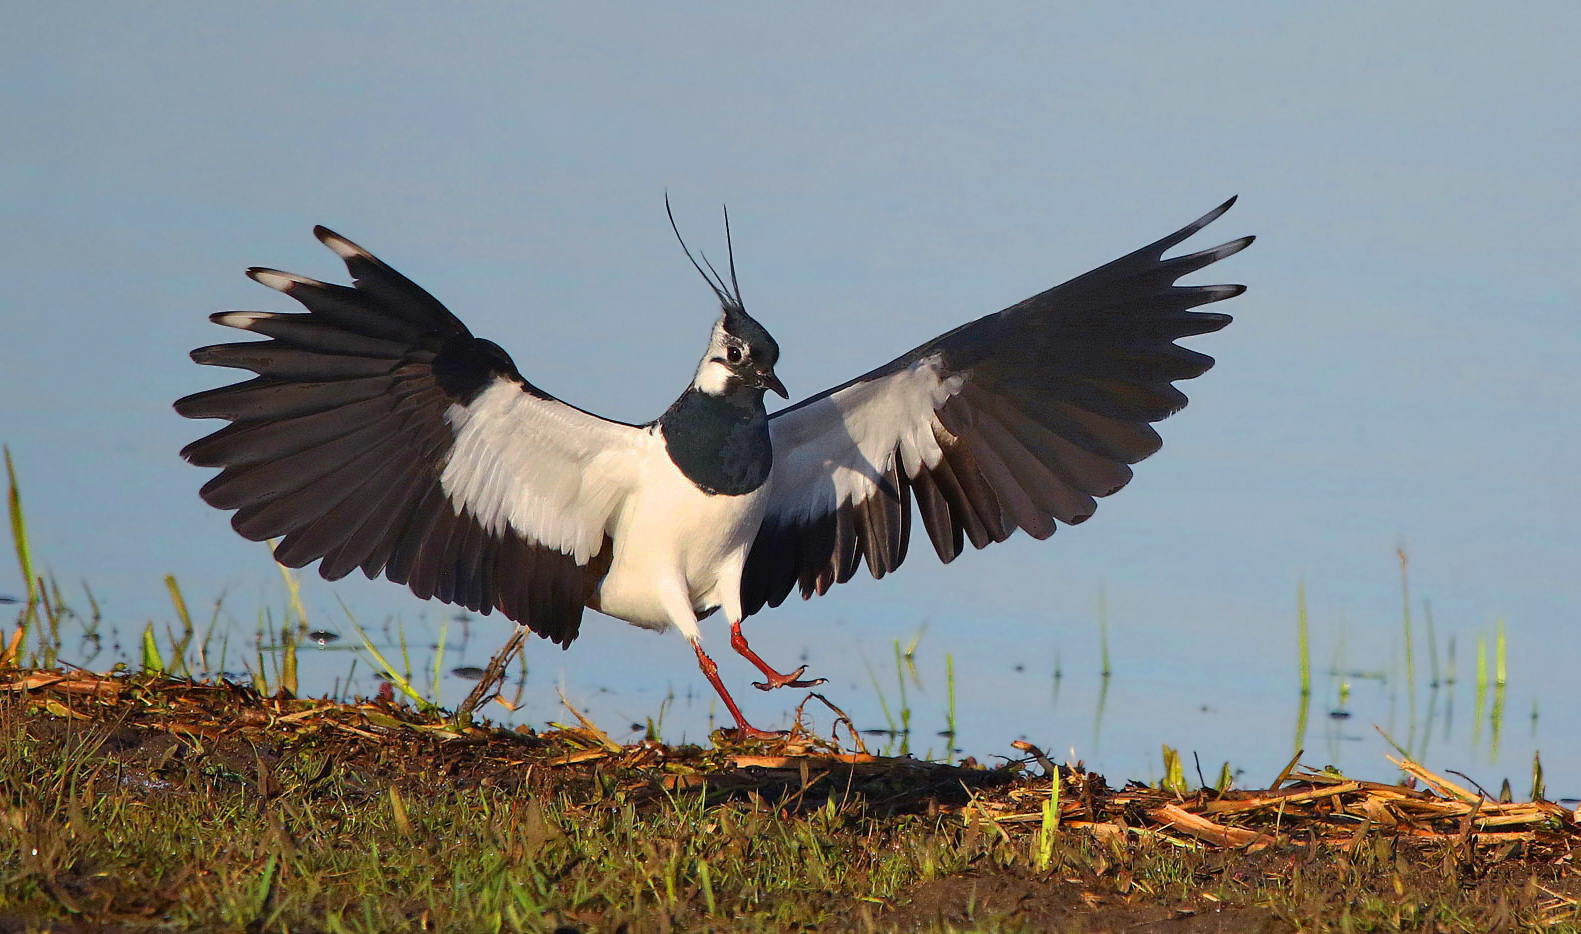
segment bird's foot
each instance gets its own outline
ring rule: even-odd
[[[760,658],[750,647],[740,629],[740,620],[731,623],[731,644],[733,649],[749,661],[762,672],[767,680],[762,682],[754,682],[754,687],[762,691],[768,691],[782,687],[806,688],[815,687],[826,683],[826,679],[822,678],[802,680],[801,676],[805,673],[807,666],[803,665],[793,672],[786,674],[780,672]]]
[[[808,688],[815,687],[826,683],[826,678],[818,678],[802,680],[801,676],[805,673],[807,666],[803,665],[793,672],[787,673],[780,673],[763,665],[763,668],[767,681],[759,682],[753,682],[753,686],[762,691],[769,691],[779,687]]]
[[[790,735],[788,731],[771,731],[761,730],[744,723],[733,728],[724,728],[721,732],[728,734],[737,741],[748,740],[779,741],[784,739]]]

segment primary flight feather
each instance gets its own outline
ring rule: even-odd
[[[863,561],[876,578],[898,567],[908,554],[914,512],[941,561],[1023,530],[1038,539],[1088,518],[1162,442],[1153,427],[1188,401],[1173,383],[1203,374],[1214,360],[1174,341],[1226,327],[1229,315],[1190,309],[1239,295],[1240,285],[1179,286],[1176,280],[1249,246],[1252,236],[1172,259],[1163,255],[1228,210],[1234,198],[1183,229],[1091,272],[943,335],[854,380],[770,415],[764,393],[787,394],[774,371],[780,347],[742,305],[732,257],[729,280],[692,260],[720,300],[721,312],[691,384],[663,414],[644,426],[606,420],[561,401],[524,379],[504,349],[472,333],[436,299],[362,248],[321,226],[314,234],[346,262],[354,284],[346,287],[261,267],[247,274],[303,304],[306,313],[224,312],[211,320],[268,338],[196,349],[196,363],[252,370],[254,379],[184,397],[175,404],[180,415],[231,422],[181,451],[195,465],[222,468],[201,492],[249,540],[280,539],[275,558],[296,568],[318,561],[320,575],[334,581],[355,570],[408,585],[416,595],[503,615],[564,646],[576,638],[587,606],[651,630],[678,629],[693,644],[699,664],[744,733],[754,734],[702,648],[698,620],[719,608],[730,623],[732,646],[765,674],[759,688],[816,684],[776,670],[753,653],[740,632],[741,619],[798,591],[806,598],[850,578]]]

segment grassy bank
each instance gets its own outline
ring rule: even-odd
[[[1465,801],[1426,772],[1418,790],[1293,770],[1264,793],[1109,786],[1101,777],[1029,754],[993,770],[839,752],[808,736],[763,746],[666,747],[655,742],[621,747],[589,724],[543,734],[454,725],[384,699],[355,705],[262,696],[244,686],[14,669],[0,676],[0,930],[497,931],[868,930],[1479,931],[1520,929],[1581,930],[1573,859],[1581,845],[1576,816],[1556,805]]]

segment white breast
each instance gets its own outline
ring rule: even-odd
[[[653,442],[644,458],[641,481],[616,518],[611,537],[615,548],[611,566],[599,591],[599,610],[642,627],[660,630],[677,625],[689,639],[695,637],[695,619],[676,619],[678,605],[697,613],[718,606],[732,619],[740,616],[740,579],[747,551],[763,519],[762,489],[740,496],[706,495],[681,474],[669,458],[658,428],[650,429]]]

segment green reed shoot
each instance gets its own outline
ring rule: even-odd
[[[911,712],[909,706],[906,683],[906,657],[897,638],[894,643],[896,665],[896,671],[899,694],[900,735],[901,736],[900,753],[904,756],[909,750],[910,720]]]
[[[1408,557],[1404,547],[1400,546],[1396,549],[1399,563],[1402,600],[1402,615],[1406,672],[1407,676],[1406,687],[1408,699],[1409,732],[1414,739],[1417,723],[1415,684],[1415,673],[1409,584],[1408,577]]]
[[[1108,637],[1108,617],[1106,593],[1104,588],[1100,586],[1098,597],[1098,616],[1101,654],[1101,675],[1105,680],[1112,676]]]
[[[1227,761],[1222,764],[1220,773],[1214,787],[1216,791],[1222,793],[1230,790],[1234,780],[1232,771],[1229,762]]]
[[[91,589],[84,579],[82,584],[89,606],[91,618],[89,625],[90,631],[95,631],[102,618],[101,610]]]
[[[892,736],[899,734],[882,687],[870,663],[864,659],[864,663],[878,698],[881,710],[885,718],[887,732]]]
[[[1495,685],[1497,689],[1505,686],[1507,681],[1507,656],[1506,652],[1507,646],[1505,621],[1499,618],[1496,624],[1496,656]]]
[[[1294,748],[1298,749],[1303,746],[1307,728],[1311,695],[1311,687],[1308,612],[1304,584],[1304,579],[1298,579],[1297,605],[1298,657],[1300,684],[1300,699],[1294,743]]]
[[[1180,757],[1177,750],[1165,744],[1161,747],[1165,774],[1160,787],[1180,795],[1185,795],[1187,788]]]
[[[946,662],[947,696],[948,702],[946,718],[947,761],[953,761],[955,744],[957,735],[956,702],[956,695],[952,653],[946,653]]]
[[[697,863],[698,879],[703,896],[706,910],[711,917],[716,911],[716,901],[711,878],[711,872],[707,860],[699,857]]]
[[[6,445],[3,450],[8,482],[8,501],[10,522],[14,546],[26,590],[26,604],[18,623],[24,634],[19,646],[19,652],[26,648],[27,630],[35,618],[39,594],[35,575],[18,482],[9,449]]]
[[[1506,696],[1507,671],[1506,660],[1506,636],[1504,620],[1498,619],[1496,627],[1494,693],[1491,714],[1491,733],[1490,756],[1496,760],[1500,741]]]
[[[396,670],[374,644],[348,611],[348,620],[362,641],[364,647],[377,663],[377,670],[381,673],[404,695],[413,701],[419,709],[426,712],[437,709],[436,705],[418,693],[407,677]],[[403,656],[406,652],[404,629],[400,632]],[[410,674],[409,661],[406,670]]]
[[[1530,800],[1535,802],[1543,799],[1545,792],[1544,775],[1539,752],[1534,752],[1532,772],[1532,783]]]
[[[645,739],[656,742],[661,740],[663,723],[669,706],[676,697],[672,689],[661,702],[658,711],[657,717],[652,716],[646,717],[646,724]],[[515,710],[514,705],[510,709]]]
[[[226,669],[225,665],[228,652],[229,635],[230,634],[228,626],[221,639],[220,654],[216,665],[212,670],[221,674],[222,679]],[[205,647],[207,644],[207,640],[205,640]]]
[[[286,587],[290,603],[290,609],[295,613],[299,627],[305,632],[308,624],[304,606],[301,599],[299,578],[286,565],[276,562],[278,568]],[[276,544],[274,539],[267,542],[272,557]]]
[[[223,660],[217,669],[210,667],[208,655],[210,645],[219,625],[224,596],[223,591],[221,596],[216,598],[211,615],[197,649],[199,665],[204,672],[223,671]],[[222,634],[222,658],[223,656],[223,640],[228,639],[229,627]]]
[[[901,654],[913,682],[917,687],[922,688],[922,683],[915,664],[915,656],[921,639],[927,630],[927,623],[924,622],[906,645]]]
[[[432,671],[432,687],[431,696],[437,701],[441,695],[441,679],[443,668],[444,653],[449,619],[448,615],[441,619]]]
[[[141,666],[144,673],[151,675],[163,674],[165,670],[165,665],[160,653],[154,633],[153,623],[149,622],[146,627],[141,641]]]
[[[183,631],[189,635],[194,632],[194,627],[185,601],[175,577],[171,575],[166,575],[164,581],[171,598],[178,620],[183,624]]]
[[[260,608],[258,627],[256,633],[256,654],[257,668],[251,672],[254,689],[261,694],[268,694],[266,667],[264,652],[264,647],[266,640],[265,617],[265,611]]]
[[[185,601],[175,577],[171,575],[166,575],[164,581],[178,619],[182,625],[182,636],[178,639],[171,633],[171,663],[172,671],[180,670],[190,675],[192,670],[186,659],[187,651],[195,635],[195,629]]]
[[[1300,688],[1303,698],[1308,697],[1311,692],[1308,612],[1304,584],[1304,579],[1298,579],[1298,597],[1297,615]]]
[[[281,651],[279,688],[293,696],[298,696],[297,641],[297,634],[288,623],[281,629],[282,653]]]
[[[1060,800],[1061,784],[1059,770],[1057,765],[1050,774],[1051,787],[1049,797],[1043,802],[1040,826],[1034,837],[1034,864],[1037,871],[1046,872],[1053,860],[1054,842],[1058,830],[1060,815]]]

